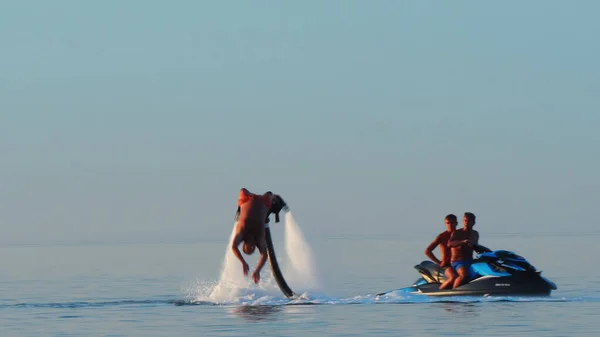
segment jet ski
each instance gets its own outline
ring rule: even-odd
[[[481,245],[474,245],[474,249],[478,254],[472,262],[470,269],[469,282],[454,289],[440,290],[439,286],[446,278],[443,271],[436,263],[426,260],[413,267],[422,275],[412,286],[377,294],[378,297],[397,291],[434,296],[549,296],[552,290],[557,290],[556,284],[545,277],[531,264],[524,258],[511,251],[503,250],[497,250],[493,251]]]

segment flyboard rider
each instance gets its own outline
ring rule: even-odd
[[[258,283],[260,279],[260,273],[267,259],[267,247],[265,233],[265,229],[266,225],[269,221],[269,214],[275,214],[275,222],[279,223],[279,213],[283,208],[286,212],[289,208],[281,197],[269,191],[261,195],[251,193],[245,188],[241,188],[238,200],[238,205],[235,217],[236,221],[235,235],[232,244],[232,250],[235,256],[241,261],[243,269],[244,276],[248,275],[249,267],[239,250],[238,246],[243,242],[242,250],[247,255],[251,255],[257,247],[261,255],[255,270],[252,275],[253,282]]]

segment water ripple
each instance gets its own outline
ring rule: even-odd
[[[187,299],[129,299],[102,301],[74,301],[68,302],[26,303],[0,304],[0,309],[13,308],[45,308],[62,309],[95,308],[121,306],[163,306],[167,305],[182,306],[253,306],[258,307],[328,305],[345,305],[418,304],[451,303],[497,303],[504,302],[521,303],[544,302],[600,302],[600,297],[482,297],[467,297],[441,298],[418,296],[405,297],[398,295],[377,296],[371,295],[346,298],[310,298],[306,296],[297,299],[275,298],[266,297],[256,301],[250,302],[224,303],[216,303],[205,301],[198,301]]]

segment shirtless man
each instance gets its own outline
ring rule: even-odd
[[[473,259],[473,245],[478,244],[479,238],[479,233],[473,229],[475,222],[475,214],[466,211],[463,218],[463,228],[456,230],[451,236],[448,245],[451,251],[451,265],[456,271],[458,275],[453,284],[453,288],[456,288],[460,286],[468,280],[470,266]]]
[[[425,250],[425,255],[442,268],[447,279],[440,285],[440,289],[446,289],[452,285],[457,276],[455,271],[450,265],[451,256],[449,251],[448,242],[452,233],[456,230],[457,222],[457,217],[453,214],[448,214],[445,218],[446,231],[441,233],[429,244]],[[433,253],[433,250],[439,246],[440,248],[441,256],[441,260],[436,257]]]
[[[239,195],[236,217],[237,222],[235,232],[235,236],[232,243],[232,250],[234,254],[242,263],[244,276],[248,275],[249,267],[239,250],[238,247],[243,241],[243,252],[248,255],[252,255],[257,246],[261,255],[255,270],[252,276],[253,282],[258,283],[260,279],[260,272],[264,265],[267,259],[267,252],[265,232],[265,225],[273,208],[282,203],[285,205],[280,197],[269,191],[262,195],[253,194],[246,189],[242,188]],[[277,211],[276,212],[276,222],[278,222]],[[280,205],[279,210],[283,207]]]

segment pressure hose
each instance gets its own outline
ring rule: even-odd
[[[279,195],[275,196],[276,201],[274,202],[267,215],[267,218],[265,224],[265,235],[267,247],[269,263],[274,277],[280,289],[287,298],[290,298],[296,296],[285,280],[281,271],[278,264],[273,244],[270,230],[269,225],[269,216],[271,213],[275,214],[275,222],[278,223],[280,219],[279,218],[279,212],[282,210],[289,211],[289,207],[287,205]]]

